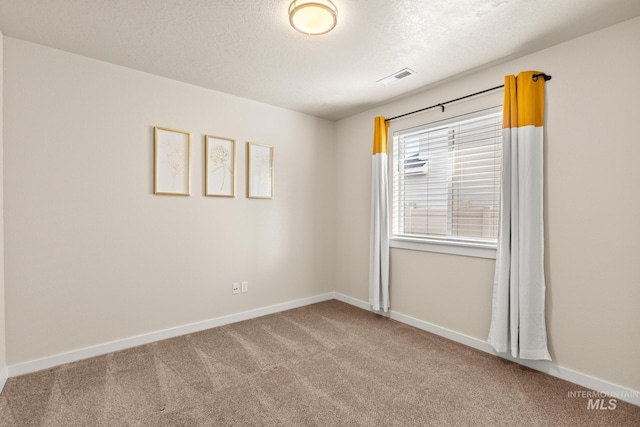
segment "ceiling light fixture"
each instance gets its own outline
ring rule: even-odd
[[[337,9],[331,0],[294,0],[289,7],[289,17],[290,23],[294,29],[304,34],[311,35],[318,35],[325,34],[332,30],[337,24]]]

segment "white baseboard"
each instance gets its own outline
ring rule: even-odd
[[[3,372],[4,378],[17,376],[50,368],[64,364],[110,353],[158,341],[233,323],[308,305],[323,301],[334,299],[334,293],[328,293],[315,296],[287,302],[203,321],[115,341],[29,361],[9,366]]]
[[[1,393],[5,385],[9,375],[9,372],[8,367],[4,367],[0,373],[0,393]]]
[[[338,293],[334,293],[334,299],[344,302],[349,304],[366,310],[370,310],[370,304],[364,301],[342,294]]]
[[[338,300],[362,309],[370,310],[370,303],[335,292],[332,292],[221,317],[98,345],[9,366],[0,371],[0,392],[9,378],[69,363],[162,340],[259,317],[332,299]],[[403,323],[485,352],[514,362],[621,400],[640,406],[640,392],[633,390],[545,361],[535,361],[515,359],[506,354],[498,353],[486,342],[391,310],[388,317]]]
[[[394,311],[390,311],[390,318],[400,322],[468,346],[550,375],[590,389],[611,397],[636,405],[640,407],[640,391],[630,389],[560,366],[548,361],[537,361],[516,359],[507,354],[496,352],[488,342],[472,337]],[[370,306],[367,302],[344,295],[335,292],[334,299],[368,310]]]

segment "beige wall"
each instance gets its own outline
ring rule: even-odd
[[[333,180],[332,172],[334,123],[6,37],[5,42],[5,196],[7,356],[10,365],[73,350],[333,291],[331,248],[333,244]],[[153,195],[153,125],[192,131],[192,195],[188,197]],[[203,196],[204,133],[237,139],[237,186],[235,199]],[[246,199],[246,140],[275,146],[275,196],[273,200]],[[249,293],[231,296],[231,282],[249,280]]]
[[[3,101],[4,97],[3,86],[3,60],[4,56],[3,49],[3,36],[0,32],[0,374],[7,367],[6,357],[5,310],[5,291],[4,268],[4,188],[3,183],[4,179],[3,166],[3,136],[4,132],[3,123]]]
[[[640,80],[636,77],[640,64],[640,17],[508,63],[472,73],[427,91],[344,120],[337,123],[337,176],[340,184],[337,196],[340,209],[337,219],[336,290],[360,300],[368,300],[368,259],[370,192],[370,152],[374,115],[393,116],[501,84],[503,75],[531,69],[543,70],[554,77],[547,84],[547,113],[545,150],[547,317],[551,353],[555,364],[631,389],[640,390],[640,311],[638,307],[640,300],[640,193],[637,188],[640,178],[640,140],[633,128],[640,115]],[[486,341],[489,324],[494,260],[391,249],[391,304],[394,311]],[[444,115],[437,110],[422,114],[419,119],[426,122],[453,115],[491,103],[490,96],[450,106]],[[418,116],[392,123],[394,128],[409,126]]]

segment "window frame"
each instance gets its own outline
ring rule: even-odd
[[[496,259],[497,243],[491,242],[476,242],[468,240],[458,240],[446,238],[397,236],[392,234],[393,208],[393,194],[394,178],[393,171],[395,160],[393,156],[397,133],[421,127],[432,125],[462,116],[480,114],[485,110],[502,108],[502,101],[503,91],[497,91],[489,96],[483,96],[470,102],[460,103],[464,105],[455,104],[447,108],[447,113],[439,111],[429,111],[409,120],[404,120],[400,123],[391,122],[389,130],[390,139],[388,164],[389,170],[390,220],[390,226],[389,247],[394,248],[456,255],[492,259]]]

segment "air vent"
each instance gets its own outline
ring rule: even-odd
[[[387,86],[397,82],[400,80],[410,76],[417,73],[414,71],[407,68],[399,71],[389,76],[377,81],[377,83]]]

